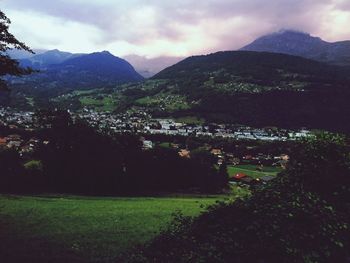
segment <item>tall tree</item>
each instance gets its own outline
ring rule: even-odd
[[[223,188],[227,187],[229,180],[229,176],[227,168],[227,166],[226,162],[224,162],[220,165],[218,173],[218,186],[219,188]]]
[[[32,73],[32,70],[29,68],[22,68],[19,64],[19,62],[10,58],[6,53],[7,50],[12,49],[24,50],[29,52],[34,53],[31,49],[22,42],[16,39],[16,37],[9,32],[9,26],[11,23],[10,19],[0,10],[0,91],[9,90],[6,82],[3,78],[3,76],[10,75],[19,76]]]

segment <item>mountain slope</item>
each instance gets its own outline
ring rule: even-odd
[[[281,53],[286,54],[300,56],[312,59],[319,61],[337,65],[343,65],[350,66],[350,41],[344,41],[331,43],[305,33],[290,30],[286,30],[261,37],[241,49],[243,51],[252,51]]]
[[[52,70],[70,70],[74,72],[82,71],[89,72],[98,76],[110,77],[112,79],[118,82],[122,82],[139,81],[143,79],[127,61],[123,59],[114,56],[106,50],[102,52],[92,53],[92,54],[81,56],[67,60],[60,64],[51,67]]]
[[[305,84],[316,81],[325,83],[329,82],[334,83],[335,80],[341,80],[346,76],[341,72],[341,68],[324,64],[316,61],[295,56],[274,53],[262,52],[234,51],[226,51],[207,55],[190,57],[162,71],[158,74],[154,76],[154,79],[158,79],[189,80],[198,84],[202,84],[207,81],[211,81],[212,85],[229,83],[244,82],[260,85],[262,87],[265,85],[275,85],[280,89],[284,82],[288,85],[293,81],[305,82]]]
[[[128,94],[137,94],[134,105],[143,106],[155,114],[163,116],[196,116],[212,121],[246,124],[254,126],[275,126],[295,128],[305,127],[335,130],[350,131],[350,127],[346,116],[350,116],[350,107],[348,101],[350,97],[350,82],[349,78],[342,68],[295,56],[281,54],[261,52],[234,51],[230,52],[220,52],[204,56],[190,57],[154,76],[151,81],[134,88],[133,92],[128,90]],[[180,105],[182,107],[168,107],[173,104]]]
[[[22,78],[16,78],[11,80],[13,89],[30,97],[45,99],[77,89],[92,89],[113,86],[130,82],[135,82],[143,80],[142,76],[138,74],[128,62],[113,55],[106,51],[84,55],[67,59],[63,62],[58,64],[52,64],[47,66],[39,72]],[[51,63],[70,56],[69,53],[54,57],[51,61]],[[45,61],[49,61],[47,58]]]

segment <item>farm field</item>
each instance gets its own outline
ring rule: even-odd
[[[237,174],[238,173],[243,173],[255,179],[259,178],[263,176],[276,176],[279,172],[283,171],[283,169],[279,167],[273,167],[267,166],[263,167],[262,171],[257,171],[256,169],[257,165],[244,164],[243,165],[229,166],[228,165],[228,170],[229,176],[233,176]]]
[[[171,221],[173,213],[178,211],[188,216],[196,216],[208,206],[224,198],[220,196],[204,197],[191,197],[127,198],[62,196],[32,197],[0,195],[0,262],[33,262],[37,263],[46,262],[114,262],[118,254],[136,245],[145,243],[157,235]]]
[[[181,123],[190,124],[198,125],[202,125],[206,122],[205,121],[204,119],[193,116],[186,116],[182,117],[176,118],[176,121]]]
[[[111,97],[104,97],[100,99],[97,99],[93,97],[81,97],[79,100],[83,106],[91,106],[103,111],[113,111],[116,107],[116,101]]]

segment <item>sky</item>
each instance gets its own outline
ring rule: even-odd
[[[249,43],[260,36],[284,29],[291,29],[306,32],[332,42],[350,39],[350,0],[0,0],[0,8],[12,21],[10,31],[19,39],[34,49],[57,49],[77,53],[86,53],[107,50],[118,56],[123,56],[131,54],[146,56],[150,58],[160,56],[186,56],[204,54],[222,50],[235,50]]]

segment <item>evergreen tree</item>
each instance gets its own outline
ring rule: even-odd
[[[19,76],[32,73],[32,70],[29,68],[22,68],[19,64],[19,62],[15,60],[10,58],[6,53],[7,50],[12,49],[24,50],[29,52],[34,53],[31,49],[22,42],[16,39],[16,37],[9,32],[9,26],[11,23],[10,19],[0,10],[0,91],[9,90],[6,81],[1,77],[9,75]]]
[[[227,187],[228,183],[229,175],[227,170],[227,166],[226,162],[224,162],[220,165],[219,169],[218,174],[219,179],[218,177],[219,188],[223,188]]]

